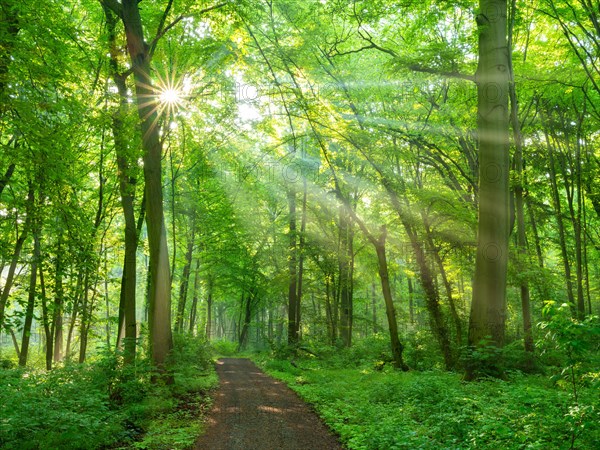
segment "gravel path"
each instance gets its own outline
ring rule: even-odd
[[[220,387],[215,398],[215,403],[209,417],[207,432],[196,444],[196,450],[326,450],[333,449],[338,450],[343,448],[312,410],[292,391],[281,382],[275,380],[265,374],[248,359],[237,359],[225,358],[218,361],[217,370],[220,380]]]

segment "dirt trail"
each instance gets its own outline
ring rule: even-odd
[[[337,450],[343,448],[312,410],[292,391],[282,383],[266,375],[249,360],[224,358],[218,361],[217,370],[221,384],[215,398],[215,403],[209,417],[207,433],[196,443],[196,450]]]

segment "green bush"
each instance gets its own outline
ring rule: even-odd
[[[525,375],[515,371],[507,381],[488,379],[472,383],[463,382],[460,374],[439,371],[411,372],[405,373],[393,370],[381,372],[365,367],[354,369],[342,369],[325,361],[311,359],[298,362],[303,366],[307,365],[312,370],[300,370],[286,361],[265,361],[261,364],[271,374],[287,383],[314,407],[349,449],[387,449],[530,449],[569,448],[573,427],[578,426],[576,448],[595,448],[600,439],[600,400],[593,385],[579,387],[579,407],[585,409],[585,420],[581,420],[581,409],[573,410],[570,392],[540,375]]]
[[[68,365],[61,369],[45,373],[26,372],[21,370],[0,370],[0,447],[8,449],[20,449],[57,448],[65,449],[97,448],[109,445],[117,441],[123,431],[119,414],[110,408],[109,391],[105,377],[101,370],[85,365]]]
[[[35,449],[88,449],[131,446],[152,449],[182,449],[191,446],[200,433],[200,415],[210,401],[206,393],[217,385],[217,378],[211,363],[207,344],[200,340],[183,336],[175,336],[175,346],[168,363],[167,371],[174,383],[151,383],[153,369],[146,359],[139,358],[135,364],[124,365],[122,355],[107,352],[84,364],[68,364],[50,371],[26,371],[18,369],[0,369],[0,448],[20,450]]]
[[[237,352],[237,344],[234,342],[226,340],[218,340],[211,343],[212,347],[217,355],[222,356],[234,356]]]

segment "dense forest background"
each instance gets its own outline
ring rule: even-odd
[[[470,1],[246,0],[220,2],[107,0],[63,1],[1,0],[0,5],[0,353],[4,406],[21,404],[21,411],[0,419],[0,445],[23,449],[7,435],[30,421],[35,401],[68,388],[69,378],[109,389],[104,403],[74,403],[73,415],[136,401],[123,392],[147,393],[140,385],[181,382],[174,367],[208,368],[208,342],[221,351],[268,350],[285,359],[351,354],[342,366],[366,363],[385,378],[402,371],[450,371],[467,380],[538,376],[565,393],[556,406],[566,431],[556,438],[572,449],[598,438],[598,348],[600,297],[600,5],[597,0]],[[100,420],[80,427],[102,431],[109,442],[112,429]],[[136,438],[137,422],[130,417],[129,436],[119,435],[121,442]],[[393,448],[371,442],[354,448]]]

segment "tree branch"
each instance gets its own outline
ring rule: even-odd
[[[160,20],[157,30],[156,36],[161,36],[163,32],[163,30],[166,20],[171,9],[172,8],[173,0],[169,0],[164,12]]]
[[[171,8],[172,0],[170,0],[161,19],[157,33],[150,45],[149,56],[151,60],[155,51],[158,41],[175,26],[182,20],[187,17],[192,17],[188,14],[183,14],[179,16],[166,26],[164,24],[169,13]],[[227,5],[227,3],[222,3],[205,8],[194,14],[194,16],[198,15],[202,15],[213,10],[219,9]]]
[[[402,66],[412,71],[437,75],[447,78],[463,79],[468,81],[475,82],[475,76],[461,73],[456,71],[445,71],[430,67],[424,66],[416,63],[402,64]],[[387,54],[391,56],[398,61],[402,60],[400,57],[394,50],[383,47],[373,42],[372,38],[359,31],[360,37],[369,43],[369,44],[356,49],[345,51],[339,51],[336,46],[332,49],[336,52],[330,55],[333,57],[341,56],[359,53],[366,50],[374,49]]]
[[[429,67],[422,66],[419,64],[408,64],[406,67],[411,70],[417,72],[427,73],[437,75],[448,78],[455,78],[475,82],[475,76],[471,75],[464,74],[456,71],[448,72]]]
[[[116,0],[99,0],[100,4],[114,12],[119,18],[122,18],[122,5]]]

